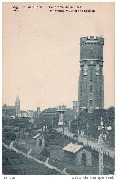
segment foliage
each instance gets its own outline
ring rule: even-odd
[[[12,131],[5,130],[4,132],[3,130],[2,136],[3,134],[3,139],[6,139],[11,141],[15,141],[16,137],[15,133],[11,132]]]
[[[72,132],[76,133],[77,131],[77,125],[79,130],[84,132],[85,135],[90,136],[95,139],[97,139],[100,133],[98,130],[98,126],[100,126],[101,118],[102,116],[103,123],[105,127],[107,127],[111,126],[112,128],[112,130],[108,132],[109,131],[104,130],[107,136],[107,141],[114,145],[115,141],[115,108],[113,107],[111,107],[107,109],[96,109],[91,113],[86,112],[88,111],[82,111],[79,115],[77,119],[78,120],[74,120],[71,122],[71,126],[70,128]]]
[[[41,153],[41,155],[46,157],[50,157],[50,153],[45,147]]]

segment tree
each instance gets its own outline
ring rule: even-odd
[[[14,133],[10,131],[6,131],[6,129],[3,133],[3,138],[11,141],[15,141],[16,137],[15,133]]]
[[[107,132],[107,141],[113,144],[111,145],[114,145],[115,141],[115,108],[113,107],[111,107],[107,109],[96,109],[92,111],[94,112],[90,113],[86,112],[88,111],[84,111],[80,112],[80,113],[77,119],[78,123],[78,129],[83,131],[85,135],[90,136],[95,139],[99,139],[98,138],[100,132],[98,130],[98,126],[100,126],[101,118],[102,116],[103,122],[105,127],[111,126],[112,128],[113,129],[109,132],[105,131],[106,134]],[[77,128],[77,123],[74,119],[74,121],[72,121],[71,125],[71,129],[74,133]]]

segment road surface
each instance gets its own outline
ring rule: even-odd
[[[98,151],[99,153],[99,145],[97,141],[98,140],[90,140],[92,139],[85,137],[87,136],[78,135],[78,136],[78,141],[84,143],[82,144],[86,146],[87,145],[93,149]],[[103,144],[103,150],[104,154],[108,155],[112,158],[114,159],[115,157],[115,152],[114,148],[111,148],[109,147],[105,144]],[[69,130],[68,129],[66,126],[64,129],[64,134],[73,139],[77,140],[77,137],[74,137],[75,134],[73,133]],[[57,131],[63,133],[63,127],[58,127],[60,128],[56,128]]]

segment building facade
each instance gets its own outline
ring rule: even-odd
[[[10,118],[14,119],[15,117],[15,115],[16,111],[15,106],[7,106],[6,104],[2,106],[2,117],[7,119]]]
[[[27,114],[29,118],[33,118],[34,111],[32,110],[27,110]]]
[[[73,110],[77,112],[78,110],[78,101],[73,101]]]
[[[83,110],[87,110],[88,112],[92,112],[93,109],[99,109],[104,107],[104,85],[103,66],[103,53],[104,39],[101,37],[97,37],[92,36],[88,37],[81,37],[80,40],[80,72],[78,93],[79,111],[80,112]]]

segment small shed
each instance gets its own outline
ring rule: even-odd
[[[34,141],[35,142],[37,147],[41,146],[44,147],[45,146],[45,142],[44,137],[42,134],[39,133],[33,137]]]
[[[88,166],[92,166],[92,153],[87,147],[82,145],[74,144],[72,142],[63,148],[64,152],[64,159],[67,163],[72,164],[81,165]]]

